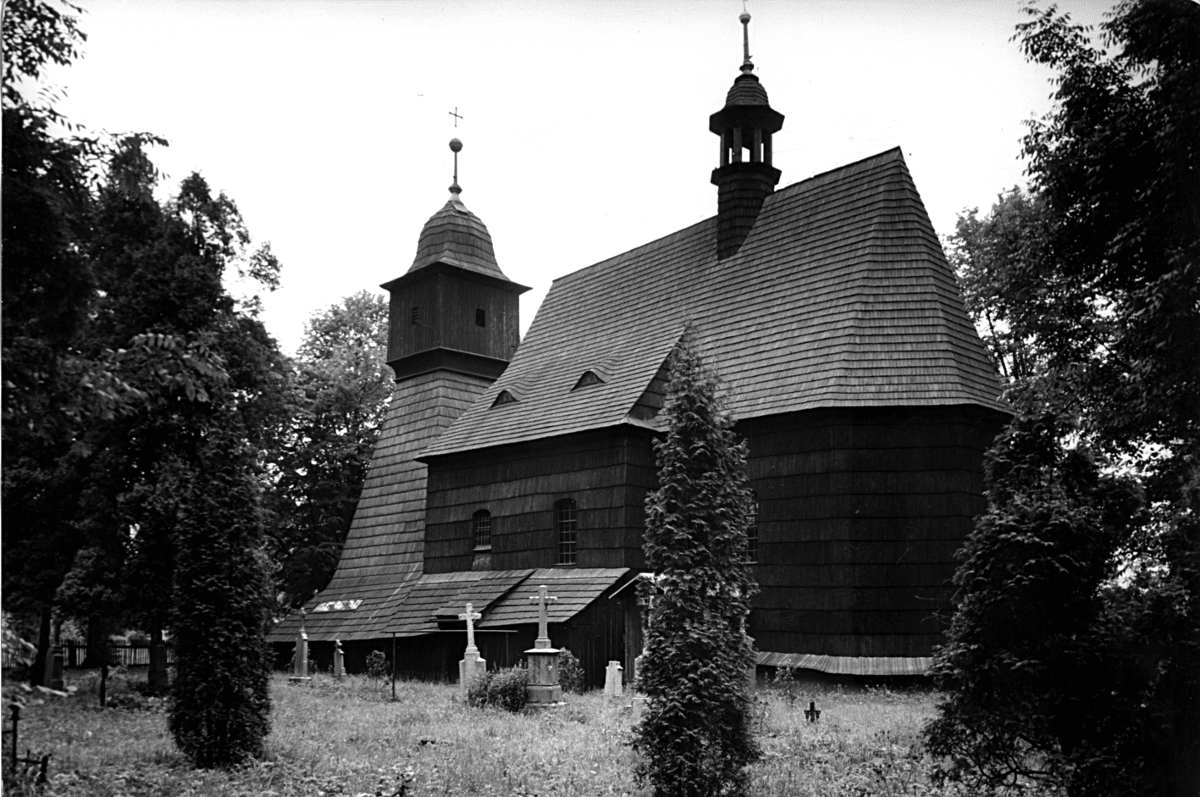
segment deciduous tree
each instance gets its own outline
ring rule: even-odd
[[[303,605],[330,580],[356,508],[374,446],[392,391],[393,377],[386,363],[387,305],[383,296],[362,291],[312,317],[294,363],[288,410],[277,446],[269,454],[273,483],[268,493],[269,520],[268,549],[275,568],[276,613],[280,615]]]
[[[1200,480],[1200,136],[1200,6],[1185,0],[1126,0],[1101,27],[1112,55],[1092,45],[1085,31],[1056,9],[1033,9],[1017,35],[1028,58],[1057,70],[1055,109],[1032,126],[1024,144],[1032,181],[1033,222],[1022,216],[1013,229],[1031,231],[1030,239],[990,250],[1016,253],[1013,265],[996,258],[982,304],[1011,322],[1033,365],[1007,391],[1018,417],[988,456],[988,509],[964,549],[955,618],[934,670],[948,698],[928,731],[932,750],[949,758],[948,775],[1014,790],[1033,783],[1066,794],[1191,795],[1200,788]],[[985,222],[999,228],[1023,200],[1009,195]]]

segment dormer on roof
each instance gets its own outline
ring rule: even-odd
[[[739,75],[728,92],[725,107],[710,116],[710,131],[721,137],[720,166],[712,172],[711,182],[718,187],[717,256],[722,260],[736,253],[756,221],[765,199],[773,192],[782,174],[772,166],[772,136],[782,128],[784,116],[770,107],[766,91],[753,71],[748,42],[749,13],[740,15],[744,36],[744,61]]]
[[[463,146],[456,137],[450,143],[455,165],[449,201],[428,220],[419,237],[416,257],[406,274],[381,286],[390,291],[388,362],[399,380],[438,370],[446,370],[492,379],[503,373],[519,342],[518,296],[530,289],[508,280],[497,264],[491,237],[484,223],[462,203],[456,159]]]

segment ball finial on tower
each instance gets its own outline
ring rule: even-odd
[[[748,27],[751,17],[748,12],[744,11],[739,18],[743,25],[744,41],[744,61],[741,70],[744,73],[749,74],[754,68],[752,63],[749,49],[748,34]]]
[[[457,155],[462,149],[462,142],[456,138],[452,138],[449,143],[449,147],[454,154],[454,171],[453,182],[449,189],[452,195],[456,197],[460,194],[462,189],[458,184],[457,165]]]

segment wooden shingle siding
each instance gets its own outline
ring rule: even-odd
[[[425,572],[438,573],[471,569],[473,554],[472,515],[485,508],[492,516],[492,542],[490,567],[497,570],[553,566],[557,562],[558,542],[554,513],[555,502],[567,498],[575,500],[578,525],[577,564],[579,568],[639,567],[642,561],[641,544],[644,493],[654,476],[649,449],[649,431],[633,427],[617,427],[549,440],[430,459],[427,502]]]
[[[929,656],[950,616],[955,553],[971,529],[974,517],[984,511],[982,455],[1006,417],[997,411],[968,405],[959,407],[914,407],[829,409],[757,418],[738,424],[750,441],[749,473],[759,501],[759,563],[753,568],[761,590],[754,600],[751,630],[760,650],[838,656]]]
[[[414,459],[487,387],[487,380],[441,371],[398,382],[378,438],[357,508],[337,568],[328,586],[308,606],[335,600],[363,600],[357,610],[309,613],[304,624],[311,640],[381,638],[392,614],[405,598],[411,581],[420,575],[423,562],[426,465]],[[292,616],[271,630],[270,642],[291,640],[299,626],[298,618]]]

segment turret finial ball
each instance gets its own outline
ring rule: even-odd
[[[740,15],[739,20],[744,24],[748,23],[751,19],[749,12],[744,12]]]
[[[452,138],[449,144],[450,148],[453,152],[457,153],[461,150],[463,146],[461,141],[456,138]]]

